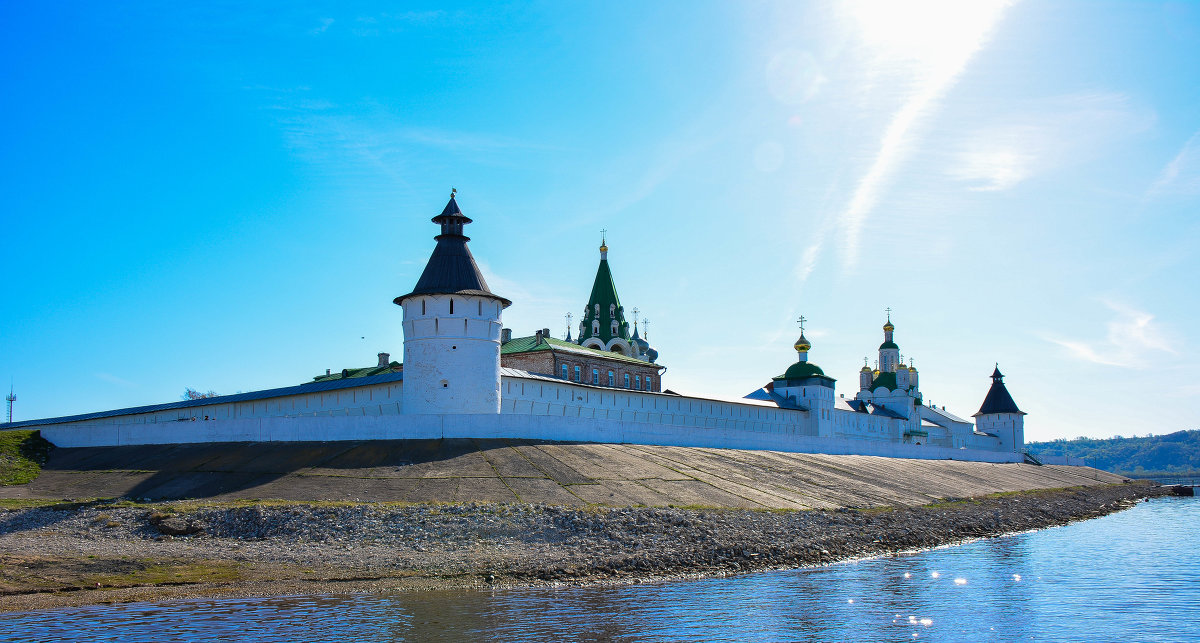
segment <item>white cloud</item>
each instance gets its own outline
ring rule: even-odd
[[[1155,196],[1170,193],[1179,193],[1191,195],[1200,194],[1200,130],[1188,140],[1177,154],[1164,168],[1148,192],[1148,196]]]
[[[906,101],[893,116],[880,141],[877,153],[840,216],[844,266],[851,267],[857,263],[862,228],[896,170],[917,142],[916,127],[940,107],[941,100],[957,80],[973,56],[986,42],[1010,2],[955,2],[924,2],[915,4],[886,2],[861,2],[845,4],[857,26],[866,50],[872,54],[878,71],[901,69],[903,74],[915,73],[916,81]]]
[[[968,185],[969,190],[992,191],[1009,189],[1036,175],[1093,158],[1119,140],[1147,129],[1155,121],[1153,112],[1133,107],[1126,95],[1118,93],[1089,93],[1053,97],[1032,102],[1010,115],[964,135],[945,174]]]
[[[1150,366],[1157,354],[1178,355],[1177,350],[1160,324],[1156,323],[1154,315],[1111,301],[1103,301],[1104,305],[1116,315],[1106,323],[1106,334],[1103,340],[1091,342],[1079,339],[1066,338],[1050,334],[1043,334],[1042,339],[1062,347],[1073,357],[1079,360],[1100,365],[1142,369]]]

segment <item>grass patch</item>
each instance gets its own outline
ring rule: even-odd
[[[53,445],[41,437],[38,430],[9,430],[0,432],[0,486],[25,484],[33,480],[39,475]]]

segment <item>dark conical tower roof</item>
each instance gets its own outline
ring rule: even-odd
[[[510,301],[491,292],[467,245],[470,239],[463,234],[463,226],[472,222],[460,209],[452,192],[451,198],[440,215],[433,217],[432,221],[441,225],[441,233],[435,237],[437,244],[424,270],[413,291],[394,300],[397,306],[410,296],[433,294],[457,294],[489,297],[501,301],[505,307],[511,305]]]
[[[1012,413],[1025,414],[1017,406],[1003,382],[1003,376],[996,366],[992,376],[993,383],[979,411],[975,416],[1000,413]]]

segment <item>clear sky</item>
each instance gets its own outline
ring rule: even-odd
[[[804,314],[815,361],[852,397],[864,356],[874,361],[889,306],[902,354],[918,367],[926,400],[967,417],[979,408],[996,361],[1026,418],[1026,440],[1200,429],[1193,323],[1200,319],[1200,3],[964,2],[931,4],[863,3],[629,2],[438,6],[336,3],[5,3],[0,10],[0,212],[4,285],[0,305],[0,375],[15,384],[15,420],[178,400],[186,387],[227,393],[298,384],[330,369],[373,365],[380,350],[402,355],[401,311],[390,300],[411,290],[433,246],[434,217],[456,186],[473,247],[494,291],[514,301],[503,318],[519,337],[545,326],[562,336],[567,311],[578,316],[591,290],[602,227],[622,303],[647,317],[669,389],[738,398],[794,363],[795,318]]]

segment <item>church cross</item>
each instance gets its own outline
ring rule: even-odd
[[[889,322],[890,320],[890,313],[892,309],[889,307],[887,309],[886,307],[887,318]]]
[[[452,199],[455,198],[456,192],[456,188],[452,187],[451,197]]]
[[[797,321],[799,325],[801,332],[802,335],[804,331],[804,325],[808,320],[802,314]]]
[[[643,319],[643,325],[644,339],[648,341],[648,333],[649,323],[648,319]]]
[[[607,229],[603,229],[601,230],[602,234],[602,245],[606,245],[606,237]]]

